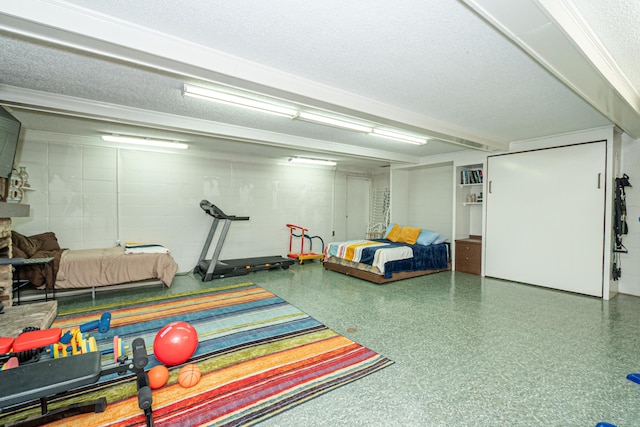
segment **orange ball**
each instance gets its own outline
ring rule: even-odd
[[[189,388],[194,386],[200,381],[201,377],[201,372],[198,366],[194,364],[186,364],[179,372],[178,381],[181,386],[185,388]]]
[[[163,365],[157,365],[150,369],[147,374],[149,379],[149,385],[151,389],[158,389],[164,386],[167,382],[169,378],[169,370]]]

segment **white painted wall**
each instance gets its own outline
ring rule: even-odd
[[[117,167],[116,151],[112,148],[90,147],[35,142],[22,144],[16,163],[22,166],[26,166],[32,190],[25,193],[25,202],[31,206],[31,215],[27,218],[13,218],[13,228],[25,234],[33,234],[45,231],[55,231],[62,246],[72,248],[87,248],[113,246],[117,237],[117,189],[116,185]]]
[[[452,204],[453,196],[451,188],[452,164],[439,166],[415,169],[409,172],[409,180],[412,184],[409,188],[409,208],[406,225],[419,228],[425,228],[439,233],[450,238],[453,220]]]
[[[390,188],[390,168],[380,168],[372,174],[372,183],[373,189],[384,188]]]
[[[222,254],[222,258],[235,258],[287,254],[289,246],[289,230],[285,224],[292,223],[308,227],[310,234],[320,236],[327,242],[345,238],[342,234],[331,235],[335,225],[335,216],[344,216],[344,196],[338,207],[339,194],[344,194],[344,174],[329,168],[270,163],[248,156],[242,160],[222,158],[214,153],[207,155],[173,154],[25,140],[16,163],[27,168],[33,190],[27,193],[25,202],[31,205],[31,217],[14,219],[14,229],[27,235],[54,230],[62,247],[77,249],[114,246],[116,240],[160,243],[170,248],[179,266],[179,271],[190,271],[195,265],[212,221],[199,207],[199,202],[206,198],[228,214],[250,217],[250,221],[233,223]]]
[[[629,252],[621,255],[622,276],[618,282],[618,291],[621,293],[640,296],[640,171],[640,139],[633,139],[625,134],[622,139],[622,160],[621,173],[628,173],[632,186],[625,189],[626,194],[627,218],[629,233],[623,237],[623,243]]]
[[[31,207],[31,217],[13,219],[15,229],[26,234],[55,231],[62,245],[74,249],[112,246],[117,239],[153,241],[170,246],[182,272],[192,270],[212,221],[198,207],[199,200],[206,198],[217,204],[227,213],[252,216],[248,223],[232,227],[223,255],[227,258],[282,254],[288,252],[288,230],[284,225],[289,222],[309,227],[311,235],[320,235],[326,242],[344,240],[346,223],[346,176],[355,172],[318,168],[306,168],[270,163],[248,156],[240,160],[223,158],[213,153],[207,156],[181,155],[42,141],[41,138],[30,140],[27,135],[17,156],[17,164],[27,167],[33,191],[26,192],[25,200]],[[487,154],[474,150],[420,159],[424,165],[436,166],[435,171],[412,173],[410,168],[363,172],[373,177],[373,187],[391,187],[392,221],[426,227],[430,221],[420,212],[429,207],[420,205],[430,197],[444,208],[435,215],[448,212],[452,222],[455,211],[453,198],[456,176],[452,169],[460,165],[483,163]],[[635,187],[626,192],[630,234],[624,240],[630,253],[622,256],[623,275],[619,282],[619,292],[640,295],[640,177],[633,174],[640,168],[640,141],[627,137],[622,140],[622,171],[628,173]],[[541,141],[514,144],[512,150],[574,143],[583,137],[612,131],[606,129],[547,138]],[[417,176],[437,182],[445,177],[436,171],[445,162],[453,163],[449,175],[449,193],[438,187],[433,194],[422,193],[430,190],[420,181],[409,179]],[[411,199],[417,200],[416,212],[411,212],[409,205]],[[452,238],[452,224],[448,231],[436,230]]]
[[[391,222],[406,226],[429,229],[437,232],[451,239],[453,226],[453,199],[454,195],[452,191],[453,167],[452,162],[447,163],[405,168],[393,168],[391,172]]]

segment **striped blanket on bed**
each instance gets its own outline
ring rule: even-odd
[[[325,250],[325,260],[332,256],[335,256],[350,261],[357,262],[374,266],[383,274],[385,273],[385,265],[387,262],[412,258],[413,254],[412,248],[402,243],[394,243],[364,240],[355,240],[351,241],[330,243]]]

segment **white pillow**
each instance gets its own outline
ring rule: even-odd
[[[417,239],[416,244],[427,246],[433,243],[439,236],[439,234],[435,232],[425,229],[423,229],[420,233]]]
[[[436,239],[432,244],[440,244],[445,242],[449,239],[445,236],[439,235]]]

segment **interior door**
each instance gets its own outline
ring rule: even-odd
[[[509,280],[602,297],[603,277],[606,150],[606,141],[488,157],[487,168],[485,275]]]
[[[346,211],[347,215],[346,222],[346,234],[347,240],[364,239],[367,229],[369,220],[370,198],[371,180],[368,178],[351,176],[347,176],[347,192]]]

